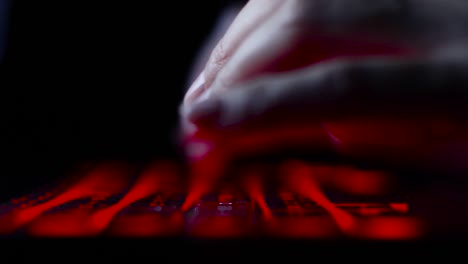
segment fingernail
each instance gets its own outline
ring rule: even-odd
[[[184,102],[193,102],[205,89],[205,83],[206,81],[204,71],[197,77],[197,78],[190,87],[187,91],[185,96],[184,98]]]

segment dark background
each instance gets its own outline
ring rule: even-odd
[[[198,50],[211,31],[220,12],[225,6],[239,1],[116,1],[10,0],[8,24],[4,24],[7,38],[3,38],[6,48],[0,74],[1,108],[0,115],[0,150],[2,156],[0,166],[0,200],[4,200],[29,191],[62,175],[66,169],[80,161],[113,158],[134,159],[138,160],[159,157],[180,158],[180,152],[175,143],[178,113],[177,109],[187,85],[190,68]]]

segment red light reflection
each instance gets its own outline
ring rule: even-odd
[[[315,178],[313,170],[308,165],[298,161],[291,161],[282,165],[282,169],[285,173],[285,177],[288,185],[297,193],[312,200],[325,209],[332,217],[341,230],[347,233],[353,232],[356,227],[356,220],[349,214],[335,206],[324,194]]]
[[[155,194],[159,191],[172,189],[178,179],[179,175],[177,174],[177,170],[174,164],[161,162],[156,162],[144,170],[141,176],[137,180],[129,191],[124,197],[115,204],[99,211],[92,215],[91,222],[95,229],[101,231],[106,228],[117,213],[135,201],[148,197]]]
[[[203,159],[193,162],[191,171],[190,180],[187,196],[181,208],[182,211],[184,212],[188,210],[192,207],[196,205],[205,194],[209,192],[213,189],[217,182],[223,175],[225,169],[226,163],[224,154],[219,150],[214,150],[208,153]]]
[[[423,227],[421,222],[416,219],[405,217],[390,217],[376,216],[369,218],[357,218],[346,212],[340,209],[327,198],[320,188],[318,183],[315,178],[313,168],[299,161],[293,161],[283,164],[282,170],[284,170],[287,183],[292,189],[301,195],[309,198],[325,209],[330,215],[339,227],[346,235],[357,238],[387,240],[394,239],[398,240],[420,238],[423,234]],[[408,205],[404,203],[392,203],[388,206],[399,213],[408,213]],[[368,211],[372,208],[367,208],[365,212],[359,212],[363,215],[373,215]]]
[[[407,203],[390,203],[390,207],[394,210],[400,213],[401,213],[405,214],[409,212],[409,207]]]
[[[349,203],[335,204],[328,199],[322,189],[323,184],[333,185],[355,194],[377,194],[386,190],[387,175],[373,171],[359,171],[349,167],[333,167],[309,165],[301,161],[292,161],[282,164],[280,172],[288,186],[280,186],[290,192],[281,192],[280,197],[284,202],[288,202],[286,208],[269,208],[265,200],[263,179],[265,178],[263,167],[248,167],[239,175],[244,181],[244,187],[252,203],[250,208],[244,197],[240,198],[229,186],[218,195],[218,201],[205,208],[206,214],[200,213],[193,218],[190,223],[186,223],[183,214],[189,208],[200,202],[200,197],[210,191],[225,169],[225,158],[212,151],[205,159],[195,162],[191,190],[181,212],[163,211],[164,201],[161,200],[161,206],[152,205],[158,210],[118,214],[126,207],[137,201],[177,187],[180,179],[176,165],[169,162],[156,162],[145,168],[125,195],[116,203],[103,209],[96,209],[92,206],[81,208],[66,209],[55,212],[47,212],[60,205],[77,199],[92,198],[90,204],[100,197],[101,201],[112,195],[120,195],[132,183],[135,167],[127,163],[106,163],[98,166],[61,194],[46,201],[30,207],[17,209],[13,213],[1,218],[0,228],[3,233],[11,232],[24,225],[26,233],[33,236],[70,237],[95,236],[101,234],[112,236],[141,237],[170,237],[187,235],[200,238],[235,238],[262,235],[269,237],[310,238],[334,238],[344,235],[360,239],[397,240],[421,238],[425,232],[423,223],[418,219],[400,216],[409,212],[408,203],[372,204]],[[256,207],[260,209],[264,221],[255,221],[250,214],[251,209]],[[398,216],[385,216],[394,211]],[[242,206],[233,205],[240,200]],[[162,212],[172,212],[167,215]]]
[[[450,152],[441,154],[441,147],[455,143],[459,145],[466,141],[466,129],[463,125],[463,123],[438,113],[424,113],[424,115],[418,115],[406,113],[402,115],[386,116],[377,118],[373,117],[361,118],[351,118],[334,122],[327,122],[326,126],[331,134],[340,139],[341,143],[336,145],[336,150],[342,155],[353,157],[357,157],[365,159],[382,160],[406,164],[420,164],[426,167],[438,164],[445,161],[446,156],[450,157]],[[455,162],[446,165],[458,167],[465,165]],[[427,163],[435,159],[439,162],[433,164]]]
[[[245,183],[247,192],[250,197],[251,201],[257,205],[260,209],[265,220],[271,220],[273,217],[271,210],[267,207],[262,186],[261,177],[259,174],[261,172],[254,170],[249,171],[244,175],[245,179]]]
[[[387,194],[396,187],[396,178],[392,177],[389,173],[383,171],[371,170],[363,170],[348,166],[317,164],[308,164],[313,171],[316,179],[320,184],[321,186],[340,191],[353,195],[370,196],[384,195]]]
[[[76,209],[67,210],[56,213],[57,212],[42,215],[34,219],[31,223],[26,226],[26,234],[37,237],[76,237],[91,236],[96,234],[96,230],[88,224],[91,214],[90,210]]]
[[[39,236],[68,237],[89,236],[98,235],[104,231],[117,213],[127,206],[136,201],[150,196],[163,189],[167,190],[174,186],[178,176],[174,165],[169,163],[159,162],[149,165],[138,178],[130,189],[120,201],[106,208],[99,210],[90,210],[78,209],[44,215],[37,218],[28,228],[28,233],[32,235]]]
[[[389,240],[405,240],[418,239],[422,237],[424,233],[423,223],[419,219],[404,217],[376,217],[363,220],[359,227],[357,234],[358,238],[366,239]]]
[[[178,213],[175,213],[169,216],[164,216],[154,213],[142,213],[140,214],[118,215],[111,224],[106,232],[106,235],[114,237],[174,237],[181,236],[184,231],[184,220],[182,214]]]
[[[234,238],[251,237],[256,233],[251,219],[245,217],[235,216],[211,216],[209,217],[200,217],[193,223],[192,223],[189,231],[189,235],[193,237],[214,239],[215,238]]]
[[[12,214],[3,217],[2,221],[6,223],[1,229],[2,233],[8,233],[13,232],[20,227],[31,221],[45,212],[58,206],[68,202],[93,196],[106,196],[115,195],[123,192],[128,185],[133,175],[134,166],[123,162],[107,162],[99,165],[88,174],[67,190],[55,197],[43,203],[17,211],[12,212]]]

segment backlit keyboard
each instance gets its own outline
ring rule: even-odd
[[[411,215],[411,206],[399,198],[381,195],[390,184],[386,174],[362,171],[348,167],[339,168],[323,167],[300,163],[315,174],[313,181],[309,181],[310,175],[292,175],[289,179],[294,179],[291,186],[270,184],[263,178],[255,184],[240,184],[235,181],[222,181],[215,187],[204,193],[201,198],[184,210],[190,188],[183,179],[183,174],[175,163],[161,162],[143,165],[124,162],[103,162],[88,167],[61,183],[22,197],[16,198],[1,206],[0,233],[8,237],[126,237],[225,239],[236,238],[268,238],[333,239],[347,238],[389,240],[417,239],[425,235],[421,222]],[[338,193],[351,193],[354,200]],[[271,182],[277,182],[277,177],[271,177]],[[251,180],[251,176],[238,178]],[[316,188],[315,183],[320,183],[321,188]]]

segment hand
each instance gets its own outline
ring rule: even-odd
[[[466,2],[454,0],[445,1],[437,0],[409,0],[405,1],[387,0],[380,1],[358,0],[334,0],[330,1],[314,0],[252,0],[244,7],[213,51],[205,69],[185,95],[184,106],[190,107],[193,102],[223,94],[225,90],[232,89],[238,84],[266,74],[288,71],[331,59],[357,57],[376,55],[425,56],[451,43],[456,43],[467,36],[466,29],[468,23]]]
[[[468,24],[466,7],[460,9],[461,1],[336,1],[250,1],[234,22],[223,39],[214,50],[202,76],[188,92],[184,102],[182,118],[187,119],[203,128],[228,127],[246,128],[252,124],[279,128],[300,120],[313,124],[324,124],[333,137],[338,139],[340,151],[356,155],[388,158],[388,153],[395,158],[404,159],[401,154],[408,156],[423,155],[425,161],[433,159],[432,154],[444,152],[442,156],[447,160],[447,154],[454,154],[453,144],[457,145],[466,138],[464,118],[468,84],[466,74],[468,67],[467,33]],[[270,8],[259,8],[262,3]]]

